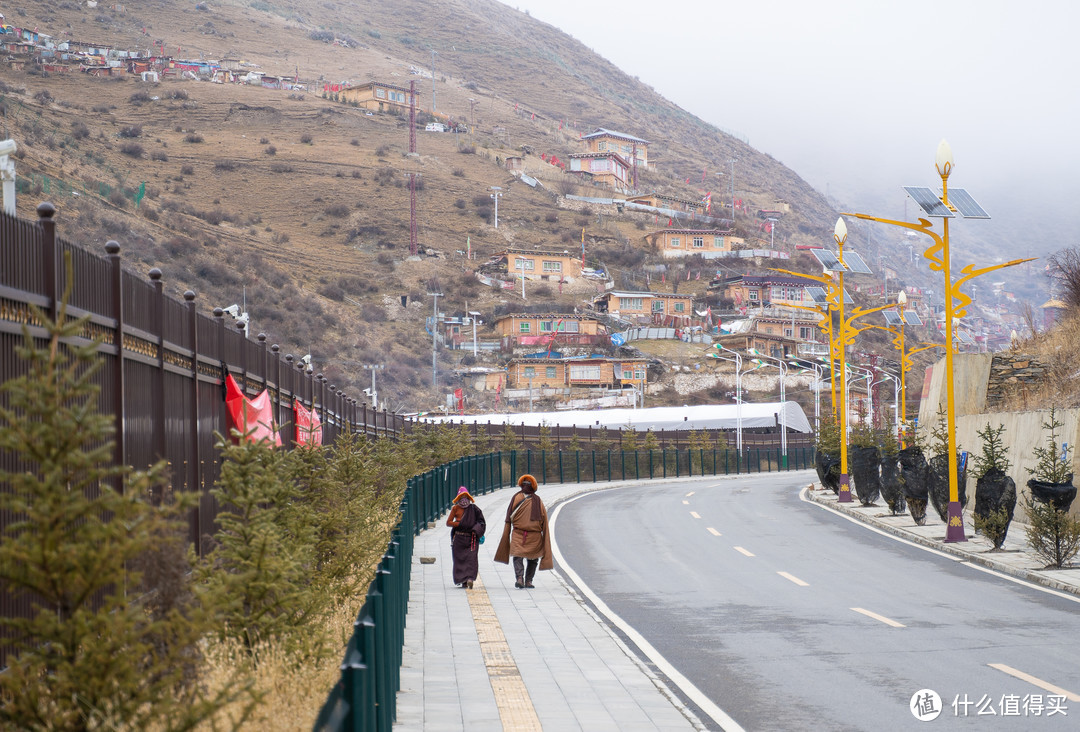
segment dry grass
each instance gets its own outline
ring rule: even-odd
[[[360,601],[355,598],[328,609],[319,634],[312,644],[317,650],[312,653],[299,653],[274,640],[261,645],[256,651],[259,666],[253,670],[249,652],[236,640],[211,640],[205,654],[204,680],[211,692],[236,684],[238,679],[251,680],[251,693],[223,709],[201,729],[229,729],[246,728],[272,731],[281,730],[308,730],[340,676],[340,660],[352,633]],[[258,702],[252,710],[252,700]]]
[[[1050,367],[1045,379],[1036,385],[1019,384],[1005,393],[1001,407],[1002,411],[1022,411],[1044,409],[1054,406],[1065,409],[1080,407],[1080,379],[1076,378],[1078,374],[1077,358],[1077,345],[1080,341],[1080,315],[1072,315],[1059,322],[1050,330],[1018,342],[1012,350],[1013,353],[1029,355]]]

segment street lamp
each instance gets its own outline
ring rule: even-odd
[[[473,352],[474,358],[478,356],[477,331],[477,317],[481,315],[481,313],[476,311],[468,311],[468,313],[471,317],[473,328]]]
[[[962,542],[967,540],[963,525],[963,517],[958,495],[954,387],[954,318],[963,317],[973,299],[959,289],[962,284],[982,274],[1023,263],[1033,259],[1017,259],[998,265],[976,269],[974,265],[969,264],[960,271],[964,276],[952,281],[949,233],[949,219],[959,214],[965,218],[990,218],[964,189],[954,189],[954,203],[949,200],[948,179],[954,166],[951,147],[942,139],[935,154],[935,169],[941,180],[941,195],[926,187],[909,187],[905,188],[927,216],[942,219],[942,235],[938,235],[927,218],[920,218],[918,224],[881,218],[863,214],[849,214],[861,219],[880,222],[908,229],[928,236],[935,242],[922,254],[930,263],[930,270],[942,272],[944,278],[946,419],[949,481],[949,502],[947,511],[946,542]]]
[[[794,359],[789,359],[789,364],[801,369],[800,373],[804,374],[809,373],[811,368],[815,378],[814,384],[815,404],[815,434],[820,432],[820,396],[823,379],[824,366],[811,361],[804,362]]]
[[[846,387],[846,359],[844,295],[844,282],[843,249],[848,234],[846,225],[841,216],[834,225],[834,239],[838,248],[838,256],[841,266],[837,273],[839,295],[837,299],[840,322],[840,332],[838,337],[840,366],[840,432],[841,472],[838,497],[838,502],[851,502],[852,500],[847,464],[847,410]]]
[[[781,440],[781,450],[782,454],[781,463],[782,468],[787,468],[787,432],[785,378],[787,371],[787,364],[783,359],[765,355],[752,347],[749,352],[758,357],[754,362],[762,366],[773,365],[778,367],[780,375],[780,395],[781,409],[780,418]]]
[[[770,250],[774,250],[775,226],[779,219],[771,217],[766,219],[769,223],[770,237]]]
[[[525,257],[518,257],[516,263],[516,267],[521,269],[522,295],[523,300],[527,299],[525,289]]]
[[[362,368],[365,370],[370,370],[372,379],[371,392],[371,396],[373,408],[377,410],[378,408],[378,404],[376,384],[376,372],[383,369],[386,365],[382,364],[362,364]]]
[[[883,369],[879,369],[879,373],[884,377],[870,385],[873,387],[890,379],[894,384],[894,428],[895,434],[898,440],[900,439],[901,431],[900,402],[901,382],[901,377],[898,377]]]
[[[494,228],[498,229],[498,201],[502,194],[501,191],[501,187],[491,187],[490,190],[494,191],[488,196],[494,200]]]
[[[738,352],[725,347],[718,343],[715,348],[732,355],[729,359],[710,352],[709,356],[730,362],[734,362],[736,366],[736,400],[737,404],[736,417],[737,441],[737,450],[741,456],[742,448],[742,384],[741,380],[742,368],[742,355]]]

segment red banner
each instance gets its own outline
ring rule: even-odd
[[[322,432],[320,419],[317,410],[305,408],[299,401],[294,399],[294,409],[296,434],[295,438],[297,445],[313,447],[322,445]]]
[[[268,391],[264,389],[259,395],[252,399],[246,397],[230,373],[226,378],[226,405],[233,427],[239,431],[243,439],[253,442],[267,441],[281,447],[281,440],[274,425],[272,405]]]

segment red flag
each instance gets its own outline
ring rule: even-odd
[[[316,409],[307,410],[299,401],[294,399],[295,432],[296,445],[310,447],[322,445],[322,430],[319,416]]]
[[[464,400],[463,391],[460,387],[455,389],[454,394],[455,399],[457,402],[458,411],[463,414],[464,404]]]
[[[560,131],[563,127],[563,122],[560,118],[558,126],[558,128]]]
[[[666,274],[664,273],[662,273],[662,283],[665,283],[666,281]]]
[[[673,219],[671,218],[669,218],[669,220],[667,224],[668,227],[671,227],[673,224]]]
[[[687,271],[686,280],[689,281],[691,277],[691,273],[688,269]]]
[[[259,395],[252,399],[246,397],[230,373],[226,378],[226,405],[233,427],[239,431],[242,439],[252,442],[266,441],[281,447],[281,440],[274,425],[273,410],[268,390],[264,389]]]
[[[531,116],[531,120],[535,120],[535,113],[532,113]]]
[[[701,270],[697,271],[695,276],[695,280],[700,280],[700,271]]]

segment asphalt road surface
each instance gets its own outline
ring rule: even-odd
[[[1075,597],[1038,588],[878,532],[800,499],[799,491],[813,479],[806,471],[671,483],[657,481],[582,496],[558,507],[554,532],[563,568],[616,626],[645,640],[653,662],[693,704],[695,690],[746,730],[865,730],[936,729],[1039,730],[1080,729],[1080,604]],[[908,705],[920,690],[933,690],[941,699],[936,705],[920,696],[920,714],[935,706],[941,713],[930,723],[919,720]],[[714,728],[733,726],[706,704],[697,704],[703,722]]]

